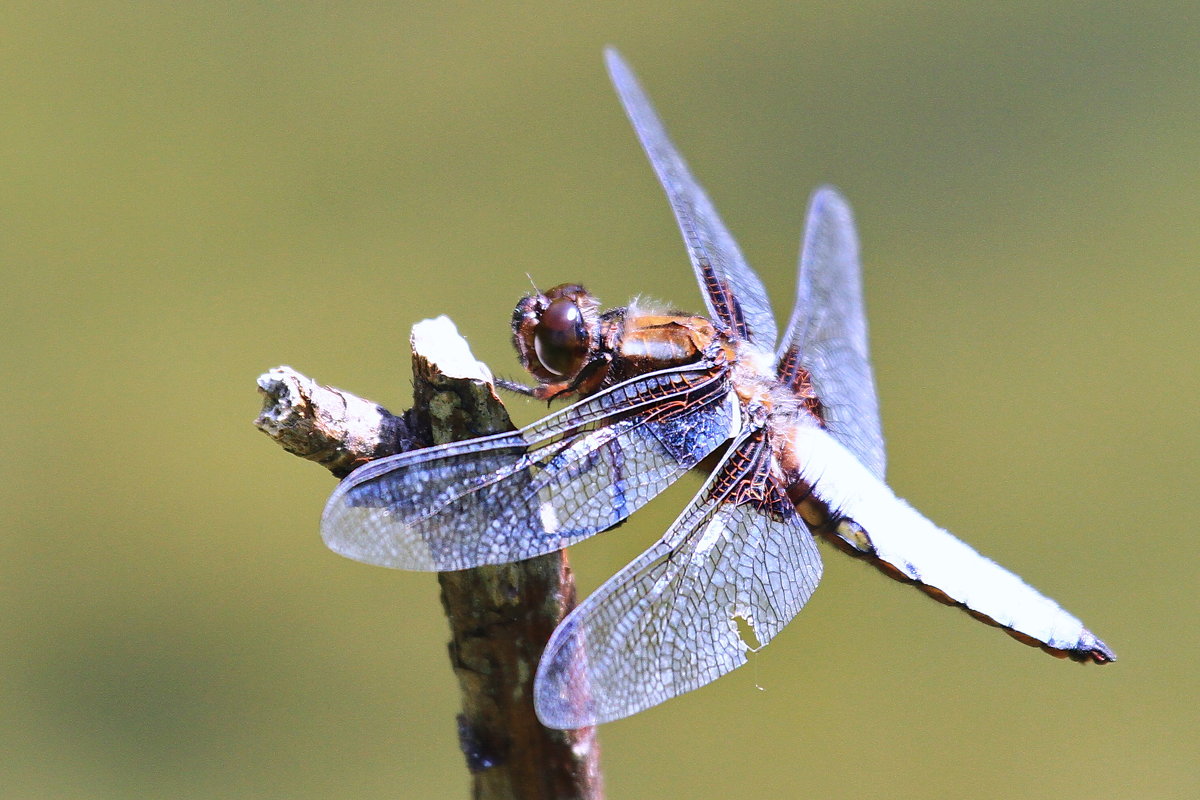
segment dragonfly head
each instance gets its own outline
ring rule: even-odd
[[[527,295],[516,305],[512,320],[513,340],[521,365],[542,384],[570,383],[576,379],[600,348],[600,320],[598,300],[579,284],[562,284],[546,291]]]

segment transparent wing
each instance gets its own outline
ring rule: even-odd
[[[611,79],[629,118],[667,195],[678,222],[709,310],[715,321],[737,338],[752,341],[766,351],[773,350],[777,332],[764,287],[750,267],[704,191],[690,172],[683,158],[671,142],[661,121],[631,70],[618,53],[611,48],[606,51],[606,61]]]
[[[657,372],[614,386],[519,431],[405,453],[366,464],[343,480],[328,501],[322,519],[322,534],[328,546],[340,554],[367,563],[403,569],[445,571],[518,560],[553,551],[619,523],[729,438],[739,423],[737,406],[723,371],[704,371],[692,367]]]
[[[766,644],[794,617],[815,590],[823,568],[813,539],[779,484],[770,476],[771,452],[762,429],[739,438],[697,497],[658,542],[593,593],[559,625],[548,644],[536,675],[535,702],[539,718],[549,727],[568,729],[619,719],[706,684],[746,662],[746,652]]]
[[[778,377],[794,390],[801,390],[807,380],[820,403],[826,428],[880,479],[885,475],[886,457],[878,403],[868,351],[867,328],[862,295],[858,242],[850,207],[835,189],[823,186],[811,198],[800,259],[797,298],[778,356]]]

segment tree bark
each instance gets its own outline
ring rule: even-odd
[[[533,704],[533,676],[549,635],[575,603],[574,580],[564,551],[514,563],[438,574],[442,602],[451,628],[449,655],[462,691],[463,708],[457,719],[458,737],[473,784],[473,797],[483,800],[556,799],[598,800],[602,795],[598,748],[594,727],[565,732],[546,728],[536,719]],[[365,462],[421,446],[460,440],[513,429],[507,414],[494,390],[488,370],[474,358],[448,318],[442,317],[413,326],[414,407],[400,416],[345,391],[321,385],[285,366],[261,375],[258,382],[265,403],[255,425],[290,452],[321,464],[340,478]]]

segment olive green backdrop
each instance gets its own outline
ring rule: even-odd
[[[1058,662],[827,549],[826,580],[802,615],[747,667],[708,688],[600,731],[611,797],[1197,797],[1197,523],[1200,253],[1200,18],[1193,5],[1024,3],[451,4],[9,3],[0,14],[0,346],[6,415],[0,494],[0,796],[18,798],[453,798],[469,784],[455,739],[456,697],[434,577],[359,566],[324,549],[316,524],[332,478],[286,454],[253,429],[256,375],[281,362],[400,410],[408,403],[408,326],[426,316],[451,313],[482,359],[512,374],[506,321],[527,285],[582,280],[612,305],[639,293],[694,310],[702,307],[672,216],[602,71],[601,47],[616,44],[631,62],[787,319],[803,208],[813,186],[833,181],[854,203],[863,241],[867,302],[894,488],[927,514],[1059,600],[1114,646],[1122,661],[1105,669]],[[653,540],[696,484],[693,480],[624,527],[572,553],[588,589]],[[541,409],[515,400],[523,421]]]

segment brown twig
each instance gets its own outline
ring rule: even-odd
[[[438,574],[442,600],[451,628],[450,657],[462,691],[464,708],[458,716],[458,736],[473,780],[473,797],[489,800],[573,798],[596,800],[602,796],[598,748],[593,728],[562,732],[545,728],[536,719],[532,700],[533,676],[548,636],[575,603],[574,580],[564,551],[520,562]],[[459,440],[513,428],[493,388],[488,371],[474,359],[450,321],[443,317],[413,327],[414,407],[401,416],[342,390],[322,386],[287,367],[276,368],[258,378],[265,403],[255,425],[290,452],[321,464],[340,478],[367,461],[420,446]]]

